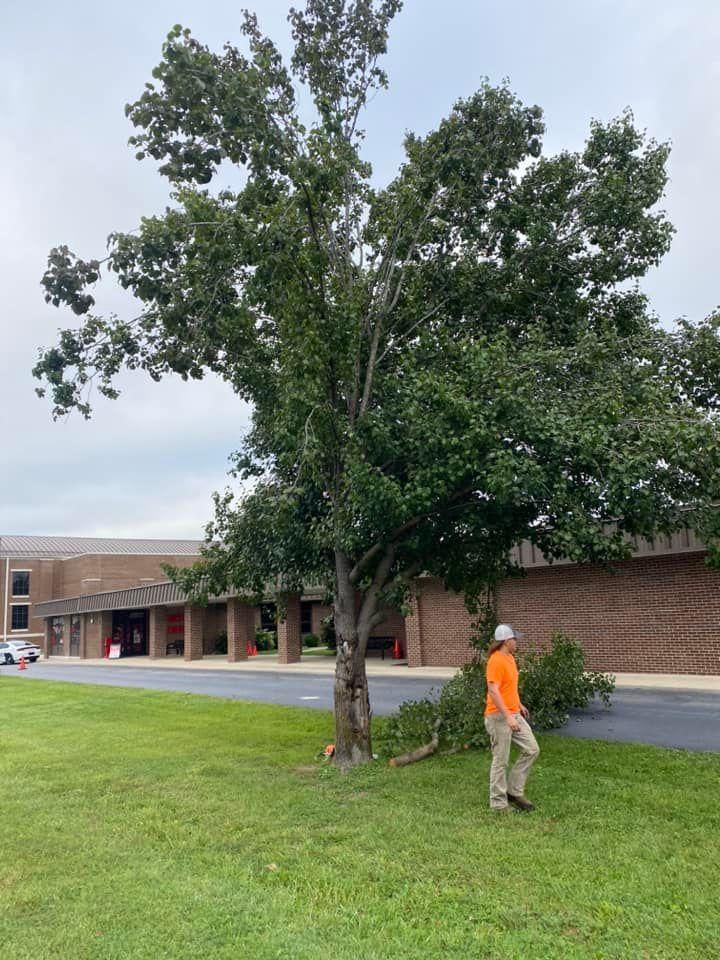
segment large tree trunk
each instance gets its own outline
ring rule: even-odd
[[[370,707],[365,662],[367,631],[359,629],[355,593],[349,579],[349,566],[345,557],[338,555],[336,562],[336,586],[334,610],[337,651],[334,691],[335,734],[335,762],[343,770],[373,760],[370,735]]]

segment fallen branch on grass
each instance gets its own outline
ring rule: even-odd
[[[439,730],[441,721],[438,718],[433,725],[433,734],[430,742],[414,750],[393,758],[389,759],[389,765],[393,767],[401,767],[416,762],[429,756],[435,753],[438,747],[439,741]]]

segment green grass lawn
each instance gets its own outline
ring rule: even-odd
[[[719,756],[545,737],[529,794],[539,803],[536,814],[499,817],[486,810],[487,755],[475,752],[433,759],[397,771],[379,763],[343,777],[313,758],[331,737],[331,718],[323,712],[231,702],[187,695],[2,678],[0,682],[0,948],[2,960],[176,960],[379,960],[383,958],[525,960],[592,958],[718,958],[720,867]]]

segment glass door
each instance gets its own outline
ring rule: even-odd
[[[50,638],[50,655],[62,655],[64,652],[64,619],[61,615],[60,617],[53,617],[51,621]]]
[[[146,610],[136,610],[134,611],[117,611],[113,613],[113,642],[120,644],[122,657],[142,655],[147,655],[148,649],[148,618]]]
[[[147,655],[147,618],[146,611],[131,611],[128,616],[128,627],[129,655]]]
[[[70,643],[70,656],[79,657],[80,653],[81,627],[81,619],[79,615],[74,615],[71,620]]]

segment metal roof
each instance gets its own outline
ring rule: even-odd
[[[187,598],[177,585],[171,582],[161,582],[141,586],[36,603],[32,607],[32,617],[35,619],[76,614],[166,606],[184,604]],[[303,590],[301,600],[318,600],[322,598],[322,589],[318,587],[308,587]],[[226,602],[229,597],[238,596],[236,592],[208,598],[208,603],[217,603]],[[268,594],[268,600],[272,600],[272,596]]]
[[[1,535],[0,540],[0,557],[23,558],[69,558],[87,554],[104,555],[113,555],[198,556],[203,542],[194,540],[134,539],[9,535]]]
[[[707,547],[690,529],[682,529],[668,536],[660,536],[655,540],[649,540],[639,537],[632,537],[626,534],[624,538],[630,545],[632,550],[631,555],[632,559],[645,559],[650,557],[701,552],[706,551]],[[511,551],[511,559],[525,569],[530,569],[550,566],[550,562],[537,547],[528,541],[524,541]],[[563,558],[553,560],[553,566],[576,565],[574,561]]]
[[[33,618],[39,618],[83,613],[142,608],[161,605],[176,605],[185,603],[185,594],[172,582],[162,582],[136,587],[38,603],[33,605]]]

